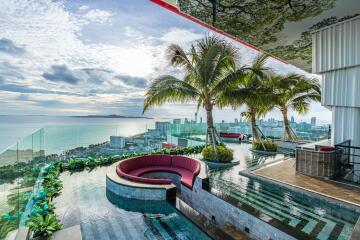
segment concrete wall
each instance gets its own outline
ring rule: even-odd
[[[259,219],[244,211],[234,206],[218,197],[203,189],[202,188],[202,179],[198,178],[197,177],[192,190],[182,185],[181,188],[181,199],[198,212],[200,213],[209,219],[215,218],[215,223],[221,226],[225,224],[229,223],[236,227],[238,230],[243,231],[247,228],[249,229],[249,234],[252,238],[262,240],[274,239],[279,240],[291,240],[296,239]]]

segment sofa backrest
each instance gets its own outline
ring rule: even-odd
[[[126,160],[120,163],[120,167],[123,172],[127,173],[133,170],[144,167],[151,166],[163,166],[170,167],[171,165],[171,156],[169,155],[145,155],[143,156],[137,157]]]
[[[186,169],[192,172],[197,172],[200,168],[200,163],[193,159],[187,157],[181,156],[172,156],[172,161],[171,163],[173,167],[178,167]]]

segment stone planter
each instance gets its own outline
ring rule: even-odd
[[[274,152],[259,150],[251,149],[249,150],[255,154],[270,155],[276,155],[277,153],[276,151]]]
[[[237,160],[237,161],[234,160],[230,162],[226,163],[221,162],[217,161],[212,161],[202,160],[202,162],[204,162],[209,168],[213,168],[218,169],[231,167],[239,164],[241,162]]]

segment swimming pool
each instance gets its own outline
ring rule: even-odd
[[[164,201],[140,201],[125,199],[114,195],[110,192],[106,192],[105,181],[106,167],[102,167],[90,172],[85,171],[77,173],[71,174],[67,172],[63,173],[61,177],[64,186],[63,193],[55,200],[57,209],[56,212],[59,216],[64,226],[64,228],[80,224],[84,240],[121,239],[195,239],[206,240],[210,238],[168,202]]]
[[[230,168],[225,170],[212,170],[210,173],[210,191],[224,199],[230,197],[233,204],[242,209],[246,209],[250,213],[299,239],[317,239],[321,240],[330,239],[348,239],[350,236],[359,215],[351,211],[339,207],[335,208],[327,203],[318,199],[304,198],[297,193],[283,188],[278,187],[275,183],[270,185],[264,182],[239,175],[238,171]]]

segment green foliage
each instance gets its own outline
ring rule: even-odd
[[[273,108],[272,100],[273,92],[268,83],[269,79],[268,77],[271,72],[269,68],[266,65],[269,55],[265,54],[262,54],[256,57],[249,68],[250,69],[238,84],[226,89],[222,94],[221,101],[221,107],[231,106],[235,109],[242,106],[246,106],[246,111],[241,113],[241,115],[251,122],[252,128],[252,135],[255,140],[260,140],[260,133],[256,127],[256,119],[263,116]]]
[[[59,179],[60,173],[59,168],[53,167],[49,169],[44,173],[43,183],[44,191],[46,196],[50,198],[52,201],[52,199],[60,194],[63,187],[62,184],[61,180]]]
[[[277,1],[249,0],[245,1],[231,0],[178,0],[181,11],[191,15],[228,33],[240,39],[257,47],[267,50],[271,53],[286,60],[302,59],[307,62],[311,60],[311,39],[310,30],[314,30],[314,26],[310,29],[302,34],[300,38],[289,45],[281,46],[274,49],[266,49],[266,47],[274,45],[273,43],[278,42],[279,33],[283,30],[286,23],[300,21],[310,17],[314,17],[335,6],[335,0],[319,1],[308,0],[296,1]],[[317,25],[326,26],[335,22],[330,19]]]
[[[80,170],[84,169],[87,165],[87,161],[83,159],[74,159],[72,158],[68,160],[67,163],[65,163],[64,167],[69,170]]]
[[[60,163],[55,165],[51,165],[45,168],[43,176],[42,188],[38,190],[37,194],[33,198],[33,204],[29,219],[28,218],[27,225],[31,231],[33,231],[35,237],[49,238],[54,232],[61,229],[61,225],[54,212],[55,207],[52,201],[54,197],[59,195],[61,191],[62,187],[62,183],[60,179]]]
[[[34,232],[34,237],[44,237],[48,238],[49,237],[56,231],[60,230],[62,226],[57,218],[55,214],[51,213],[49,214],[43,215],[37,214],[33,216],[32,216],[28,219],[27,224],[30,230]]]
[[[259,142],[253,142],[252,145],[253,149],[256,150],[262,151],[275,152],[277,151],[277,144],[273,142],[269,141],[263,141],[263,143]],[[266,151],[263,146],[263,145],[264,144],[264,147],[265,145]]]
[[[211,146],[206,146],[208,147],[203,148],[202,153],[203,159],[207,161],[216,161],[226,163],[231,162],[233,159],[233,150],[224,146],[219,145],[215,147],[217,151]]]
[[[5,239],[8,233],[9,232],[16,229],[17,227],[17,221],[5,220],[0,220],[0,239]]]

